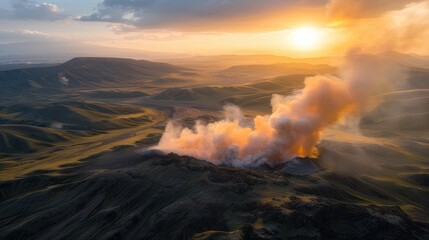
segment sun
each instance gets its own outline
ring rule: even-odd
[[[292,30],[290,35],[290,39],[292,44],[296,49],[303,50],[311,50],[316,48],[321,43],[321,39],[322,31],[319,29],[311,27],[301,27]]]

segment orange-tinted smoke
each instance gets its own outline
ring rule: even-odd
[[[200,123],[196,124],[193,129],[185,128],[169,123],[159,143],[155,148],[166,152],[172,152],[182,155],[187,155],[210,161],[216,164],[230,164],[236,166],[246,166],[259,165],[263,163],[276,164],[298,157],[314,156],[317,152],[316,146],[320,142],[324,129],[338,122],[347,116],[351,116],[360,113],[370,106],[373,98],[377,95],[378,86],[382,77],[380,73],[372,70],[378,63],[370,56],[352,54],[347,60],[340,75],[342,79],[332,76],[313,76],[305,79],[305,87],[299,94],[289,97],[274,95],[272,99],[272,114],[263,116],[257,115],[250,124],[244,120],[238,107],[234,106],[225,107],[227,117],[223,120],[205,125]]]

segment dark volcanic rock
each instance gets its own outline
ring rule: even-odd
[[[340,189],[334,185],[328,184],[309,184],[306,186],[301,186],[294,188],[294,190],[300,193],[302,193],[314,195],[331,199],[353,201],[360,200],[359,198],[345,191]]]
[[[283,167],[281,171],[282,171],[288,174],[302,176],[311,174],[316,172],[320,170],[313,161],[313,159],[309,158],[295,158],[291,160],[286,162]]]
[[[81,166],[67,166],[67,172],[59,171],[54,175],[39,175],[35,173],[16,180],[0,182],[0,239],[193,239],[393,239],[429,239],[429,225],[411,220],[399,207],[350,204],[338,202],[335,188],[317,184],[313,182],[310,188],[301,187],[297,194],[297,187],[276,183],[285,177],[281,171],[276,171],[249,169],[240,169],[224,166],[216,166],[210,163],[189,157],[172,154],[166,155],[156,151],[150,151],[140,154],[138,158],[107,168],[100,163],[103,158],[83,161]],[[311,197],[302,198],[282,196],[289,195],[306,194]],[[306,177],[298,177],[302,183]],[[315,197],[324,194],[323,199]],[[270,198],[265,198],[263,194],[268,194]],[[341,201],[349,199],[345,196]]]
[[[429,187],[429,174],[410,174],[406,176],[409,181],[414,183],[425,187]]]
[[[294,224],[295,228],[312,228],[319,233],[322,239],[426,239],[429,235],[429,229],[426,224],[422,230],[423,225],[413,221],[398,207],[384,207],[371,205],[367,207],[349,204],[306,204],[286,206],[294,210],[289,216],[290,221]]]

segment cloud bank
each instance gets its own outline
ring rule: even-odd
[[[347,19],[356,19],[361,18],[376,17],[385,13],[389,11],[401,9],[407,5],[414,2],[418,2],[418,0],[396,0],[392,1],[378,0],[331,0],[326,4],[327,12],[330,18],[338,19],[342,20]]]
[[[231,31],[251,31],[280,30],[288,27],[296,23],[309,21],[316,23],[343,20],[351,20],[381,16],[387,12],[404,8],[408,4],[420,1],[416,0],[397,0],[393,1],[377,0],[309,0],[305,1],[277,0],[254,1],[244,0],[119,0],[105,0],[98,5],[96,12],[75,18],[81,21],[107,22],[117,24],[116,29],[122,27],[122,31],[136,31],[144,29],[163,29],[179,31],[210,31],[214,30]]]
[[[21,42],[29,41],[44,40],[48,38],[49,36],[48,34],[34,30],[24,29],[20,30],[0,30],[0,44],[8,43]]]
[[[63,13],[61,9],[55,4],[49,3],[40,3],[40,4],[30,0],[13,0],[10,8],[0,8],[0,19],[25,20],[31,20],[54,21],[64,19],[68,17],[67,15]]]
[[[324,5],[325,0],[290,1],[292,0],[270,0],[260,1],[238,0],[170,0],[105,0],[99,4],[95,13],[79,17],[78,19],[82,21],[93,21],[115,23],[123,24],[134,27],[134,29],[170,29],[186,31],[190,30],[207,31],[218,28],[226,30],[231,29],[237,30],[257,27],[264,28],[274,28],[282,22],[266,21],[268,19],[276,18],[281,19],[293,14],[294,10],[298,9],[319,7]]]

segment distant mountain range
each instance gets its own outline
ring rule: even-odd
[[[114,57],[144,59],[157,59],[175,57],[185,57],[188,55],[180,54],[144,51],[135,49],[132,49],[109,47],[67,40],[47,40],[45,39],[28,42],[21,42],[0,44],[0,65],[11,64],[17,64],[30,63],[34,64],[49,63],[59,63],[64,62],[75,57]]]

